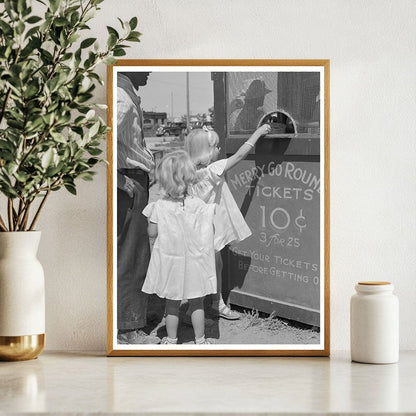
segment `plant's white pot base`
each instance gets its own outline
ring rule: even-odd
[[[29,232],[0,232],[0,360],[23,360],[35,358],[40,354],[44,347],[45,331],[45,300],[44,277],[43,269],[36,256],[41,234],[37,231]]]

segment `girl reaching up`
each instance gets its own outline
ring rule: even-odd
[[[256,130],[246,142],[240,147],[236,153],[226,159],[217,160],[220,150],[218,146],[219,140],[218,134],[214,131],[206,128],[192,130],[185,140],[185,149],[188,153],[196,169],[196,183],[190,185],[189,193],[198,197],[207,203],[214,203],[216,207],[214,222],[215,233],[214,238],[217,284],[217,292],[213,298],[213,310],[214,316],[230,320],[235,320],[240,318],[239,314],[231,309],[225,304],[221,294],[222,280],[222,267],[221,250],[230,243],[241,241],[251,235],[251,231],[241,213],[225,181],[225,173],[245,158],[249,152],[253,148],[260,137],[270,132],[271,128],[268,124],[264,124]]]

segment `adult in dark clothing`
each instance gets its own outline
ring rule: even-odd
[[[150,256],[150,249],[147,231],[147,220],[142,213],[143,208],[148,204],[149,190],[149,174],[154,168],[154,161],[152,153],[146,148],[143,132],[143,117],[139,97],[136,92],[140,86],[146,85],[149,72],[124,72],[117,74],[117,310],[118,344],[155,344],[161,342],[158,337],[146,333],[142,330],[146,325],[147,303],[147,296],[141,290],[145,278]]]

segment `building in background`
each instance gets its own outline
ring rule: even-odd
[[[160,126],[165,124],[167,119],[167,114],[166,112],[162,112],[144,111],[143,114],[143,122],[144,132],[145,136],[154,136],[156,133],[156,131]]]

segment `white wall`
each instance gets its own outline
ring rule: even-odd
[[[401,307],[401,349],[416,349],[416,185],[416,2],[412,0],[360,0],[353,1],[331,0],[226,0],[174,0],[152,1],[106,0],[91,27],[94,35],[104,43],[106,38],[106,25],[116,25],[116,16],[126,20],[137,14],[139,21],[139,30],[143,33],[142,42],[129,49],[127,58],[188,58],[331,59],[331,346],[333,350],[349,348],[349,300],[357,280],[388,280],[394,283]],[[104,165],[94,183],[82,182],[77,198],[63,192],[52,195],[39,225],[43,232],[39,257],[45,268],[47,304],[47,350],[104,350],[106,335],[106,182]],[[106,102],[106,91],[103,87],[97,94],[97,102]]]

